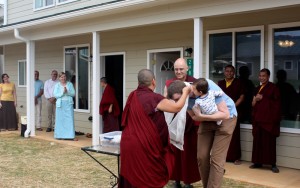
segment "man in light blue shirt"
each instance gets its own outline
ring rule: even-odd
[[[35,122],[36,128],[38,131],[42,131],[43,129],[41,127],[41,116],[42,104],[42,100],[41,96],[43,95],[44,89],[44,83],[40,80],[39,79],[39,72],[37,71],[35,71],[35,104]]]
[[[203,183],[203,187],[221,187],[227,153],[233,132],[236,125],[237,117],[237,112],[234,101],[224,93],[222,96],[214,98],[218,108],[218,112],[210,115],[205,114],[201,114],[201,112],[198,105],[194,106],[192,99],[188,107],[195,106],[192,108],[194,113],[189,113],[195,121],[201,121],[201,124],[199,126],[198,133],[197,152],[198,166],[201,177]],[[222,89],[219,86],[209,79],[205,79],[208,80],[209,90],[213,90],[218,91]],[[217,125],[215,122],[222,119],[221,125]]]

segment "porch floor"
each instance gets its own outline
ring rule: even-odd
[[[224,177],[231,179],[255,184],[269,187],[284,188],[300,188],[300,170],[282,167],[279,166],[280,173],[276,174],[271,172],[270,168],[254,169],[250,169],[249,167],[252,163],[243,161],[241,165],[235,165],[232,163],[226,163],[226,172]],[[44,131],[36,131],[36,135],[34,138],[46,140],[56,142],[73,146],[82,148],[80,147],[88,146],[92,145],[92,139],[85,136],[86,135],[76,136],[79,141],[74,141],[56,140],[53,136],[53,132],[45,132],[45,128]],[[11,131],[0,132],[3,133],[10,133]],[[19,134],[19,131],[12,131],[18,134]]]

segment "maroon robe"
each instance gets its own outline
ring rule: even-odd
[[[252,162],[260,164],[269,164],[273,165],[276,164],[276,137],[278,137],[280,132],[280,122],[281,118],[280,103],[280,93],[278,89],[275,84],[269,82],[262,88],[263,89],[259,92],[260,86],[256,88],[255,96],[258,92],[264,96],[263,97],[262,100],[257,102],[253,108],[252,114],[253,130],[252,129],[253,139]]]
[[[199,123],[192,120],[192,119],[187,112],[186,117],[186,125],[185,129],[183,151],[179,149],[172,145],[172,148],[175,153],[175,163],[174,170],[171,177],[171,180],[179,181],[183,181],[186,184],[190,184],[201,180],[199,171],[198,167],[197,156],[197,132]],[[188,75],[185,81],[188,82],[193,82],[196,78],[189,76]],[[166,87],[168,87],[173,81],[177,79],[178,78],[174,78],[166,81]]]
[[[114,90],[111,86],[107,84],[104,90],[103,95],[101,100],[100,105],[99,113],[102,115],[104,127],[103,128],[103,133],[115,131],[119,131],[119,125],[118,116],[120,113],[119,105],[118,104],[117,99],[116,99]],[[108,111],[111,104],[113,104],[112,113],[109,113]]]
[[[139,86],[137,90],[133,91],[129,96],[123,113],[122,122],[122,126],[124,126],[120,145],[121,161],[121,173],[120,171],[121,179],[118,187],[126,188],[131,187],[145,188],[154,187],[163,187],[168,183],[174,162],[174,155],[170,147],[168,129],[163,112],[156,109],[156,107],[164,97],[159,94],[157,94],[148,88]]]
[[[241,156],[241,152],[240,135],[240,119],[239,115],[241,111],[240,104],[237,108],[238,116],[236,126],[234,131],[232,135],[232,137],[229,148],[227,154],[226,161],[233,162],[237,160],[240,160]],[[218,83],[219,87],[235,102],[240,98],[240,96],[245,94],[245,90],[244,87],[239,79],[236,78],[235,77],[230,86],[226,87],[226,80],[220,80]]]

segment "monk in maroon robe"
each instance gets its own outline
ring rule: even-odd
[[[100,108],[99,112],[102,116],[104,126],[103,129],[103,133],[104,133],[115,131],[120,131],[118,117],[120,113],[119,105],[117,100],[115,96],[115,92],[113,88],[107,83],[107,79],[104,77],[102,77],[100,83],[104,90],[100,104]]]
[[[280,133],[280,122],[281,118],[280,103],[280,94],[279,90],[275,84],[269,82],[270,72],[268,69],[262,69],[259,74],[259,78],[261,85],[256,88],[255,97],[254,95],[252,103],[253,109],[252,117],[253,131],[252,129],[253,138],[252,161],[254,164],[249,167],[252,168],[260,168],[264,164],[272,165],[271,170],[275,173],[280,172],[276,165],[276,139]]]
[[[226,161],[231,162],[235,162],[233,163],[237,165],[241,164],[240,160],[241,156],[240,132],[240,117],[239,115],[241,111],[241,104],[243,103],[245,95],[245,91],[244,87],[239,79],[234,77],[235,75],[235,70],[234,66],[230,65],[226,65],[224,73],[225,79],[219,81],[218,84],[221,89],[235,102],[235,105],[237,109],[238,114],[236,126],[233,133],[229,148],[227,154]]]
[[[188,113],[186,115],[186,125],[185,129],[183,151],[179,150],[179,149],[172,145],[172,147],[175,152],[175,165],[173,173],[170,180],[175,180],[175,187],[181,187],[180,181],[183,181],[187,187],[193,183],[201,180],[200,175],[198,168],[197,155],[197,134],[199,123],[192,120],[192,119]],[[167,87],[175,80],[179,80],[187,82],[192,82],[196,79],[194,77],[187,75],[188,65],[187,67],[186,61],[182,58],[178,58],[174,64],[175,78],[167,80],[165,90],[164,96],[167,96]]]
[[[123,130],[120,145],[121,163],[121,167],[119,187],[124,188],[134,187],[138,188],[163,187],[168,183],[174,164],[174,154],[171,149],[168,130],[163,111],[174,113],[179,112],[184,105],[190,91],[189,87],[185,87],[179,100],[175,103],[165,98],[161,95],[153,92],[156,84],[153,72],[147,69],[144,69],[139,72],[138,77],[139,84],[138,88],[129,95],[123,114],[122,121]]]

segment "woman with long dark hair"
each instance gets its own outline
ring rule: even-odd
[[[17,101],[16,91],[15,84],[9,81],[9,77],[8,74],[4,73],[1,77],[2,78],[2,82],[0,85],[0,129],[3,130],[17,130],[18,128],[16,111]]]

